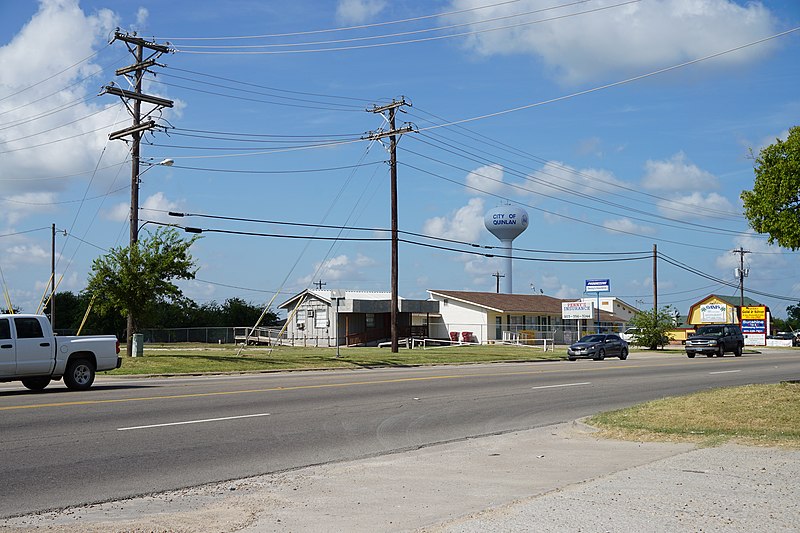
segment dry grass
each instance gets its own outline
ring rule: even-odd
[[[589,423],[602,429],[602,436],[632,440],[688,441],[708,445],[715,445],[730,441],[750,445],[800,448],[800,383],[782,383],[770,385],[750,385],[742,387],[717,389],[684,396],[653,401],[629,408],[599,414],[589,419]]]

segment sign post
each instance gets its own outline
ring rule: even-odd
[[[610,292],[610,279],[590,279],[585,281],[585,293],[591,292],[595,292],[597,300],[596,311],[596,333],[600,333],[600,292]]]

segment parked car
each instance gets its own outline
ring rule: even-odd
[[[685,345],[685,350],[688,357],[693,359],[697,353],[705,354],[708,357],[722,357],[725,352],[732,352],[737,357],[741,356],[744,344],[744,337],[741,329],[738,324],[712,324],[698,327],[695,334],[687,338]]]
[[[623,332],[619,336],[624,340],[629,343],[633,342],[634,336],[638,334],[640,330],[636,327],[629,327]]]
[[[628,342],[623,339],[617,334],[591,334],[583,337],[577,342],[569,346],[567,350],[568,360],[573,361],[579,358],[590,358],[596,360],[602,360],[607,356],[614,357],[618,357],[623,360],[627,358],[629,351]]]
[[[773,335],[767,336],[767,339],[772,339],[787,340],[792,342],[792,346],[800,346],[800,338],[793,333],[789,332],[780,332]]]

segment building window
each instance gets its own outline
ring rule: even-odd
[[[328,316],[327,309],[317,309],[315,313],[315,318],[314,327],[318,329],[323,329],[328,327]]]
[[[366,324],[366,328],[375,328],[375,314],[371,313],[367,313],[365,317]]]
[[[296,318],[296,324],[299,325],[303,325],[304,327],[306,320],[306,310],[304,309],[298,309],[295,316]]]

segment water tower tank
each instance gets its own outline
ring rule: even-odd
[[[496,207],[488,211],[484,218],[485,228],[502,242],[506,251],[505,258],[505,264],[506,268],[504,282],[504,292],[510,294],[513,292],[512,274],[512,262],[513,240],[528,228],[528,213],[523,209],[519,207],[508,205]]]

